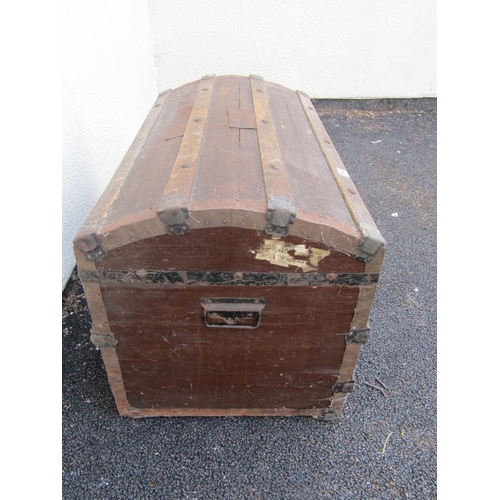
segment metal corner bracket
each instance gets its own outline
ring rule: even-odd
[[[296,215],[296,211],[292,203],[281,196],[269,196],[268,201],[268,209],[266,215],[267,224],[265,230],[266,234],[276,237],[283,237],[289,234],[290,225],[294,222]]]
[[[356,330],[348,332],[345,336],[346,345],[347,344],[357,343],[360,344],[365,344],[368,342],[370,335],[370,330],[368,327],[367,329],[361,330]]]

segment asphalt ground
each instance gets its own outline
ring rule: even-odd
[[[166,418],[130,419],[118,416],[99,352],[90,342],[90,317],[81,285],[74,273],[63,294],[62,492],[64,499],[295,499],[432,499],[437,497],[437,442],[436,360],[437,354],[436,161],[436,112],[434,100],[356,102],[350,106],[327,100],[314,103],[356,186],[387,242],[387,253],[371,317],[371,338],[361,351],[355,374],[357,386],[348,398],[341,417],[335,422],[320,422],[310,417]]]

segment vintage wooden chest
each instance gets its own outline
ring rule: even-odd
[[[211,75],[160,95],[113,178],[73,242],[79,271],[93,320],[92,342],[100,349],[119,413],[128,416],[308,415],[330,420],[341,411],[347,393],[353,389],[353,373],[361,345],[368,340],[369,318],[386,245],[360,197],[309,98],[304,93],[292,91],[253,75],[249,77]]]

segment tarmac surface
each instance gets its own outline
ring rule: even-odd
[[[118,416],[99,352],[90,341],[90,317],[81,285],[75,273],[63,293],[63,336],[62,491],[64,499],[295,499],[432,499],[437,497],[436,388],[437,317],[436,306],[436,129],[437,115],[435,99],[343,102],[327,100],[315,101],[315,105],[358,190],[387,242],[387,253],[371,317],[371,338],[361,351],[355,374],[356,388],[348,397],[341,417],[335,422],[321,422],[309,417],[161,418],[131,419]]]

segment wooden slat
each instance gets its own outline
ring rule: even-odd
[[[374,284],[370,286],[360,286],[358,300],[351,324],[350,331],[356,331],[363,330],[369,328],[369,318],[377,287],[378,285]]]
[[[122,414],[131,417],[148,417],[167,416],[176,417],[214,417],[237,416],[304,416],[319,417],[324,409],[300,409],[278,408],[239,408],[217,409],[201,408],[203,409],[183,408],[129,408]]]
[[[191,197],[192,213],[197,208],[207,212],[212,211],[212,216],[209,220],[210,225],[215,223],[214,219],[220,218],[218,213],[222,207],[229,207],[235,211],[245,203],[253,208],[259,205],[262,212],[265,202],[264,190],[256,134],[254,129],[242,130],[253,137],[250,141],[242,141],[241,129],[233,127],[228,122],[228,110],[241,111],[246,115],[253,117],[253,109],[251,105],[243,109],[237,108],[240,104],[240,93],[250,92],[248,78],[218,78],[214,86],[209,115],[209,125],[205,133],[205,137]],[[194,229],[197,222],[191,217],[190,223]],[[258,200],[259,204],[254,204],[252,200]],[[200,220],[204,226],[206,220]]]
[[[296,211],[292,203],[290,188],[269,104],[264,81],[250,77],[252,95],[260,154],[268,207],[266,233],[279,237],[289,235],[289,225],[295,219]]]
[[[188,208],[197,167],[203,142],[214,85],[215,77],[200,80],[197,94],[179,151],[161,201],[158,207],[158,215],[165,225],[168,233],[173,234],[183,234],[191,229],[188,222],[189,214]]]
[[[337,383],[347,382],[353,380],[354,376],[354,372],[358,358],[361,346],[361,344],[352,343],[354,344],[347,344],[341,366]],[[335,393],[331,399],[330,409],[338,416],[340,416],[347,397],[345,393],[339,392],[340,393]]]
[[[337,383],[347,382],[353,379],[353,374],[361,346],[361,344],[353,343],[351,344],[347,344],[344,354]]]
[[[133,143],[128,150],[119,167],[89,216],[87,218],[74,240],[74,244],[78,250],[86,254],[87,259],[92,260],[99,260],[107,253],[102,248],[101,240],[97,233],[105,220],[110,209],[116,199],[136,160],[143,148],[154,125],[158,119],[168,96],[169,92],[165,92],[158,97],[149,114],[140,129]]]
[[[337,184],[352,218],[362,235],[362,240],[355,253],[356,256],[364,260],[369,261],[381,250],[385,247],[385,242],[359,194],[347,171],[322,122],[315,110],[311,101],[306,95],[301,92],[297,92],[300,101],[321,149],[329,166],[333,176]]]
[[[171,91],[160,116],[153,127],[143,150],[136,160],[125,182],[102,227],[101,233],[106,233],[126,224],[132,215],[144,211],[153,210],[156,214],[156,208],[163,195],[164,190],[170,176],[171,170],[178,155],[183,135],[190,117],[197,91],[198,83]]]
[[[129,407],[126,392],[123,381],[119,360],[115,348],[105,347],[107,348],[101,348],[101,353],[106,370],[109,382],[115,401],[118,411],[120,415],[126,415],[126,411]]]
[[[325,224],[327,219],[332,221],[340,228],[347,228],[359,237],[359,233],[345,204],[343,198],[335,181],[331,174],[330,169],[313,133],[311,127],[296,93],[277,85],[267,84],[267,95],[274,119],[276,133],[279,141],[282,145],[282,157],[289,180],[291,194],[298,211],[303,211],[311,217],[315,216],[318,223]]]
[[[87,260],[84,254],[77,249],[75,249],[75,254],[79,276],[83,287],[88,306],[92,319],[92,327],[93,331],[102,334],[107,334],[111,333],[109,322],[102,296],[102,293],[99,281],[91,281],[84,278],[85,274],[96,272],[96,267],[95,262]]]

